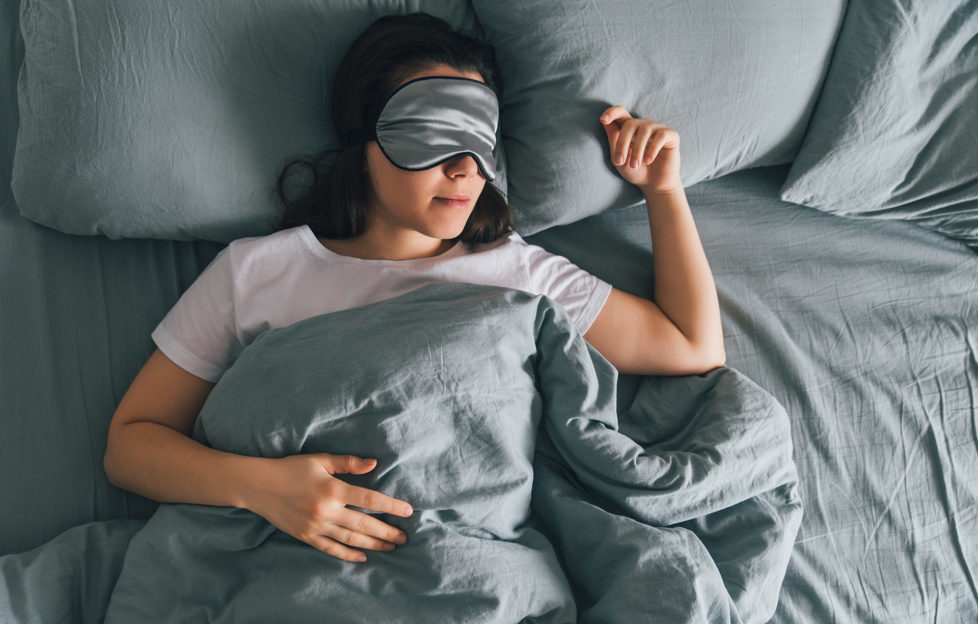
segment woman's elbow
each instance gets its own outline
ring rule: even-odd
[[[704,372],[725,366],[726,362],[726,355],[725,348],[722,341],[712,344],[701,350],[702,363],[704,368]]]
[[[115,457],[116,455],[113,451],[113,445],[110,437],[103,456],[103,469],[110,484],[119,488],[118,471],[118,462]]]
[[[725,366],[726,362],[726,356],[725,349],[722,343],[710,350],[710,351],[706,358],[706,370],[704,372]]]
[[[633,358],[619,364],[613,361],[620,373],[647,375],[681,376],[703,374],[725,365],[726,357],[722,344],[719,348],[696,348],[690,345],[691,348],[679,349],[668,355],[662,354],[659,350],[653,349],[644,350],[635,354]]]
[[[124,474],[125,466],[120,447],[123,442],[120,438],[125,432],[121,430],[126,426],[119,422],[112,422],[110,426],[107,438],[106,448],[103,457],[103,469],[110,484],[116,487],[122,487],[121,483],[124,479]]]
[[[715,369],[725,366],[726,360],[725,347],[721,344],[693,349],[687,362],[687,370],[684,374],[703,374]]]

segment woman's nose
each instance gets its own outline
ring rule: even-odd
[[[464,155],[446,162],[446,173],[449,177],[466,176],[473,176],[479,173],[478,166],[473,157],[469,155]]]

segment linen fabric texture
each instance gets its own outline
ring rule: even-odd
[[[24,43],[24,60],[17,83],[20,123],[14,156],[12,187],[20,214],[38,223],[70,234],[103,235],[112,238],[202,239],[225,243],[237,238],[273,233],[283,213],[274,188],[283,166],[296,157],[327,152],[327,159],[340,153],[343,137],[336,136],[331,111],[332,80],[340,61],[354,39],[374,20],[387,14],[423,11],[441,18],[457,28],[479,36],[479,27],[469,3],[425,0],[362,2],[358,0],[280,0],[269,3],[198,2],[194,0],[25,0],[21,2],[20,25]],[[497,146],[494,186],[506,193],[505,161]]]
[[[105,622],[196,621],[273,622],[286,612],[291,622],[347,622],[412,620],[435,623],[532,621],[554,623],[625,621],[662,622],[764,622],[773,614],[801,515],[787,414],[771,396],[730,368],[685,378],[650,378],[634,413],[617,416],[615,369],[585,341],[565,311],[545,296],[473,284],[433,284],[393,299],[318,316],[265,332],[249,345],[208,396],[192,433],[199,442],[235,454],[271,457],[320,452],[349,453],[379,460],[374,471],[337,478],[410,502],[412,517],[380,516],[409,535],[407,543],[388,553],[369,551],[362,565],[334,558],[282,532],[260,516],[240,508],[164,504],[131,540],[105,616]]]
[[[567,259],[525,242],[516,232],[502,240],[470,250],[461,242],[436,257],[394,261],[363,259],[336,254],[322,245],[307,226],[300,226],[268,236],[235,241],[222,251],[184,294],[151,334],[159,349],[178,366],[207,381],[217,381],[245,347],[267,329],[283,327],[312,316],[368,304],[407,293],[425,285],[444,282],[464,282],[513,288],[536,294],[545,294],[564,307],[582,333],[586,332],[603,307],[612,285],[577,267]]]
[[[905,0],[851,0],[833,57],[830,71],[803,144],[781,190],[781,199],[843,216],[908,220],[959,240],[978,251],[978,23],[978,0],[944,0],[936,3]]]
[[[791,162],[800,145],[830,61],[833,44],[845,12],[845,0],[783,3],[778,0],[740,0],[662,4],[640,0],[472,0],[488,42],[495,47],[504,80],[501,96],[501,123],[503,145],[509,165],[508,197],[516,215],[516,227],[524,236],[609,210],[644,202],[640,191],[621,177],[610,162],[608,141],[598,116],[611,105],[623,105],[633,116],[653,119],[678,131],[681,137],[681,176],[685,187],[741,169]]]

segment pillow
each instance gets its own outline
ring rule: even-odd
[[[272,2],[201,2],[193,0],[22,0],[21,21],[26,59],[19,78],[20,128],[16,147],[12,187],[22,214],[35,221],[68,233],[220,241],[272,232],[282,212],[274,190],[281,167],[293,157],[341,147],[332,127],[329,102],[331,77],[348,46],[369,23],[387,13],[426,11],[466,30],[479,32],[469,3],[431,0],[362,2],[357,1],[279,0]],[[496,181],[505,190],[504,177]]]
[[[597,118],[606,107],[621,103],[636,117],[647,117],[666,124],[681,133],[682,177],[685,186],[746,167],[790,163],[799,147],[831,55],[831,48],[843,18],[845,1],[783,3],[777,0],[742,0],[659,3],[642,0],[472,0],[488,41],[495,46],[503,75],[501,128],[509,167],[508,189],[520,232],[525,235],[617,207],[638,203],[643,199],[637,188],[622,180],[609,161],[606,136]]]
[[[974,1],[910,2],[906,0],[851,0],[825,85],[803,144],[781,191],[781,199],[840,215],[907,220],[957,238],[978,249],[978,3]]]

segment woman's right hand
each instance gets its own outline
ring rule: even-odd
[[[257,473],[246,496],[245,507],[264,518],[284,532],[330,555],[346,561],[361,562],[366,560],[366,554],[348,546],[387,552],[406,542],[406,533],[368,514],[348,508],[348,506],[406,517],[414,512],[409,504],[369,489],[353,486],[334,476],[341,473],[364,474],[376,467],[376,460],[364,459],[351,455],[318,454],[294,455],[278,459],[268,458],[263,461],[262,470]]]

